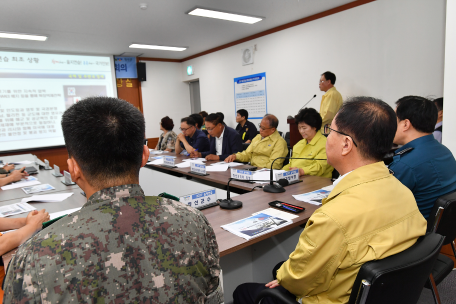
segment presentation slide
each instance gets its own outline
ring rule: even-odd
[[[64,111],[85,97],[94,96],[106,96],[117,97],[113,56],[93,56],[0,51],[0,152],[20,150],[64,145],[64,141],[61,126],[61,117]]]

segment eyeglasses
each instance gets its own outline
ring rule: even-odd
[[[332,131],[336,132],[345,136],[347,136],[351,138],[355,146],[357,147],[357,145],[352,136],[349,135],[345,133],[335,130],[331,128],[330,127],[329,125],[325,125],[324,128],[324,135],[329,135],[331,131]]]
[[[272,129],[272,127],[268,128],[262,127],[260,122],[258,125],[260,129],[264,130],[271,129]]]
[[[218,124],[214,125],[214,128],[208,128],[206,125],[206,130],[209,132],[211,132],[215,129]]]
[[[180,128],[181,131],[184,132],[193,127],[195,126],[191,126],[187,128]]]

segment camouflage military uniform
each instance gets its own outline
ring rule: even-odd
[[[197,210],[186,206],[178,202],[158,197],[145,197],[140,185],[123,185],[102,190],[92,195],[81,210],[69,215],[43,230],[22,245],[11,261],[4,285],[4,303],[70,303],[219,303],[223,301],[223,294],[219,285],[219,277],[220,269],[218,248],[214,232],[204,215]]]

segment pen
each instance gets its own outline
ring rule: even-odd
[[[303,209],[303,208],[296,206],[292,206],[286,203],[283,203],[282,201],[282,205],[286,205],[292,207],[292,208]]]

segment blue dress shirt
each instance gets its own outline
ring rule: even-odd
[[[205,133],[200,130],[196,129],[196,130],[192,137],[189,137],[185,136],[186,139],[189,145],[198,150],[199,153],[209,151],[210,147],[209,145],[209,141]],[[180,142],[180,145],[184,150],[185,148],[182,142]]]
[[[388,166],[394,173],[395,177],[411,190],[415,198],[420,211],[426,219],[428,218],[437,198],[443,195],[456,191],[456,161],[449,149],[435,140],[432,134],[415,139],[396,150],[396,154],[412,146],[413,150],[407,152],[402,155],[394,155],[392,163]]]

